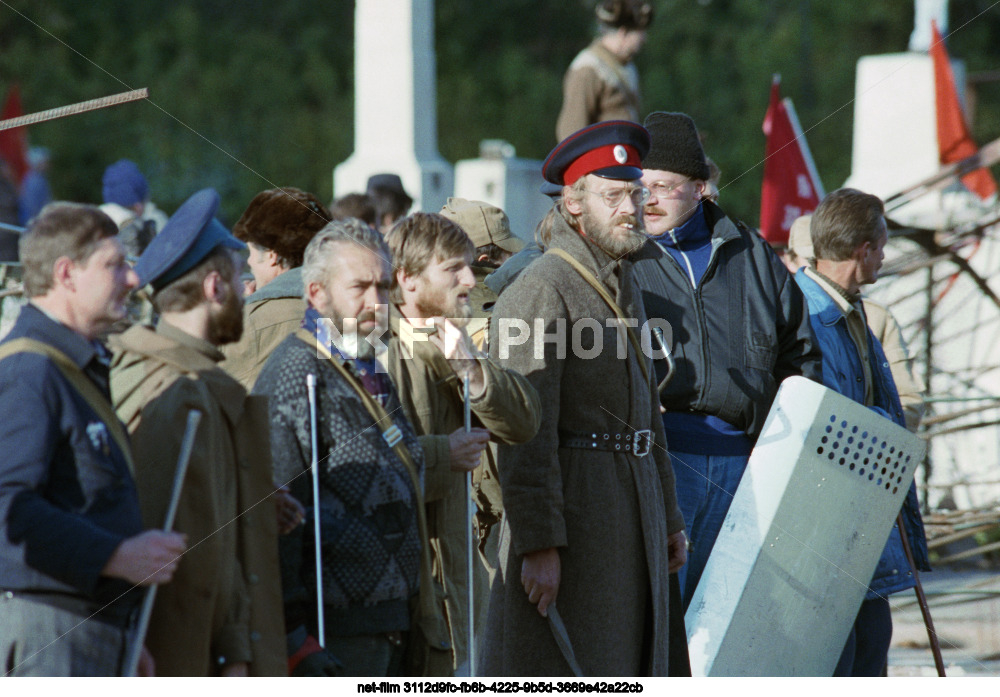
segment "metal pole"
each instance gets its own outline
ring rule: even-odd
[[[320,506],[318,447],[316,384],[316,376],[312,374],[307,374],[307,386],[309,406],[311,445],[311,466],[313,502],[315,566],[316,579],[318,642],[325,649],[325,624],[322,573]]]
[[[142,88],[136,90],[60,107],[0,121],[0,131],[26,126],[46,121],[54,120],[68,116],[109,107],[128,102],[148,98],[148,88]]]
[[[475,507],[471,494],[471,472],[466,472],[465,477],[465,498],[467,509],[467,523],[465,527],[467,558],[467,603],[468,621],[467,625],[469,653],[469,673],[471,677],[476,677],[476,646],[474,630],[474,616],[475,608],[474,603],[473,580],[474,549],[472,531],[475,518]],[[466,433],[471,433],[470,375],[467,371],[463,379],[463,401],[464,427]]]
[[[202,413],[197,410],[189,410],[185,429],[181,443],[172,491],[163,527],[164,532],[172,532],[183,484],[193,448],[194,441]],[[152,585],[145,591],[134,642],[125,663],[125,677],[136,677],[138,665],[148,628],[158,585]]]
[[[933,623],[926,597],[904,525],[903,515],[901,512],[897,517],[897,524],[905,553],[914,575],[915,584],[915,590],[927,632],[937,672],[939,677],[946,677],[945,668],[938,638]]]

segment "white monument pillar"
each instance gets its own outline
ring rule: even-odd
[[[859,59],[856,71],[855,103],[851,174],[845,185],[886,198],[934,174],[940,170],[937,131],[934,65],[928,51],[931,41],[930,21],[934,18],[943,36],[947,30],[947,0],[915,0],[915,26],[910,41],[910,52],[869,56]],[[959,186],[949,191],[926,195],[891,212],[889,216],[900,223],[932,228],[977,215],[978,201]],[[959,101],[964,102],[965,70],[963,61],[951,60]]]
[[[355,0],[355,62],[354,153],[334,170],[334,197],[364,191],[369,176],[381,172],[397,173],[401,178],[405,189],[414,199],[414,210],[437,212],[452,193],[454,178],[452,167],[438,154],[436,108],[436,64],[434,48],[434,0]]]

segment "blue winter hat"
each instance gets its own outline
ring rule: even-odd
[[[148,196],[148,182],[135,163],[127,159],[121,159],[106,168],[103,177],[103,197],[104,203],[113,203],[126,207],[130,207],[137,203],[144,203]]]
[[[246,245],[234,237],[214,216],[219,204],[219,194],[211,188],[197,192],[181,205],[140,257],[134,268],[142,285],[152,284],[154,291],[158,291],[196,266],[218,247],[222,247],[239,250],[246,249]]]

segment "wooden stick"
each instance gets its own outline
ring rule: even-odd
[[[905,528],[903,515],[901,512],[897,517],[897,525],[905,554],[912,570],[915,583],[915,592],[919,603],[929,640],[937,672],[939,677],[946,677],[945,669],[940,646],[921,581]]]
[[[148,87],[60,107],[0,121],[0,131],[21,127],[100,109],[146,98],[148,97]]]

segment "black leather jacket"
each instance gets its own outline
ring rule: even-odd
[[[666,337],[676,361],[675,375],[660,396],[667,411],[708,413],[742,429],[753,442],[760,432],[781,380],[794,374],[821,381],[821,355],[811,329],[806,302],[797,284],[765,241],[742,225],[732,222],[716,204],[705,201],[702,210],[713,236],[710,262],[696,289],[674,258],[651,239],[633,258],[636,279],[641,289],[647,316],[668,320],[673,337]],[[663,360],[655,360],[658,380],[667,372]]]

